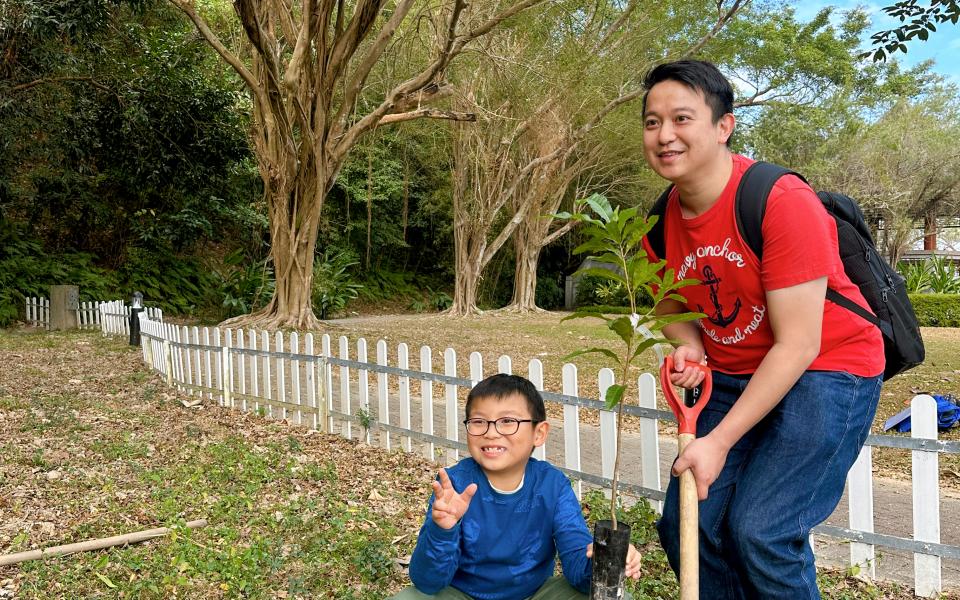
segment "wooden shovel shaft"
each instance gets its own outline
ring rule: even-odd
[[[59,556],[79,552],[103,549],[115,546],[138,543],[169,534],[172,530],[168,528],[157,528],[139,532],[80,542],[47,548],[5,555],[0,555],[0,566],[11,565],[30,560]],[[186,527],[190,529],[206,526],[207,520],[197,520],[186,523]]]
[[[679,475],[680,539],[680,600],[699,600],[699,531],[698,498],[695,479],[692,471],[688,468]],[[681,433],[679,437],[679,453],[683,452],[687,445],[695,439],[695,434]]]

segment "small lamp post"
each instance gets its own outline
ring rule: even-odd
[[[144,310],[143,303],[143,294],[138,291],[133,293],[131,300],[131,304],[129,322],[129,331],[130,333],[129,344],[133,346],[140,346],[140,329],[139,314]]]

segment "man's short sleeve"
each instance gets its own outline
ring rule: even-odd
[[[761,265],[761,278],[764,289],[768,291],[788,287],[834,274],[842,266],[839,257],[836,228],[835,223],[811,188],[797,177],[789,175],[780,179],[770,193],[762,226],[763,254]]]

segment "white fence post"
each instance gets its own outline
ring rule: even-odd
[[[410,386],[408,376],[399,376],[398,381],[400,409],[400,426],[410,431],[411,425]],[[409,353],[407,343],[399,343],[397,352],[398,368],[406,371],[409,370]],[[402,439],[403,446],[406,452],[412,452],[412,439],[408,436]]]
[[[300,384],[300,371],[301,361],[293,357],[290,361],[291,402],[293,404],[297,406],[296,411],[296,423],[302,426],[302,400]],[[297,332],[291,332],[290,337],[290,353],[296,355],[300,354],[299,349],[299,337]]]
[[[447,383],[445,386],[445,404],[446,408],[445,415],[447,439],[453,441],[458,441],[459,428],[458,405],[458,386]],[[444,375],[451,377],[456,377],[457,368],[456,361],[456,352],[451,348],[447,348],[444,353]],[[455,448],[446,449],[446,463],[449,465],[459,461],[459,450]]]
[[[307,396],[307,401],[310,408],[310,429],[317,430],[319,426],[319,419],[317,385],[318,381],[316,375],[318,361],[315,359],[311,359],[305,365]],[[316,356],[314,346],[314,339],[312,333],[308,332],[305,336],[304,343],[304,353],[312,357]]]
[[[212,350],[210,332],[209,327],[204,327],[203,330],[202,342],[205,347],[204,353],[206,385],[210,390],[207,395],[208,400],[213,398],[213,391],[216,389],[213,377],[212,362]]]
[[[287,417],[287,409],[284,403],[288,401],[286,390],[286,361],[279,356],[275,357],[277,385],[277,400],[280,404],[280,418],[284,421]],[[279,331],[275,333],[275,353],[284,353],[283,332]]]
[[[914,449],[912,453],[914,538],[918,541],[940,543],[940,514],[938,470],[939,458],[937,453]],[[917,439],[937,440],[937,409],[935,400],[929,395],[923,394],[914,397],[911,404],[911,437]],[[914,553],[915,593],[923,597],[937,597],[942,590],[941,573],[941,558],[937,556]]]
[[[642,486],[648,489],[662,491],[660,475],[659,454],[659,441],[658,420],[654,418],[641,417],[639,427],[641,450],[641,478]],[[657,380],[651,373],[643,373],[638,378],[638,402],[641,407],[655,410],[657,399]],[[662,501],[649,500],[651,507],[659,513],[662,512]]]
[[[564,403],[563,407],[564,423],[564,447],[565,467],[571,470],[581,471],[580,450],[579,419],[579,406]],[[578,397],[578,372],[575,364],[567,363],[562,366],[562,391],[563,395]],[[582,480],[577,479],[574,485],[574,490],[578,499],[582,498]]]
[[[323,413],[325,416],[325,422],[323,426],[326,433],[333,433],[333,368],[331,363],[327,362],[322,374],[323,396],[322,400],[324,404]],[[331,346],[331,338],[329,334],[323,334],[321,338],[321,350],[324,357],[333,357]]]
[[[380,423],[390,424],[390,415],[388,385],[388,378],[386,373],[377,372],[378,419]],[[376,346],[377,364],[381,366],[387,366],[388,359],[386,341],[381,339],[377,342]],[[381,444],[383,448],[389,451],[391,448],[391,438],[388,430],[384,428],[381,438]]]
[[[340,366],[340,397],[341,411],[349,417],[352,413],[350,397],[351,393],[350,386],[350,371],[348,366]],[[349,340],[344,336],[339,337],[339,358],[342,360],[349,360]],[[340,433],[349,440],[352,436],[352,424],[349,419],[345,419]]]
[[[233,392],[232,369],[230,350],[232,344],[233,330],[228,328],[225,332],[225,343],[221,350],[222,354],[221,362],[223,369],[222,382],[223,380],[223,406],[231,408],[234,408]]]
[[[424,379],[421,383],[421,398],[422,404],[421,408],[422,418],[421,428],[423,433],[430,435],[434,435],[433,406],[433,381]],[[429,374],[433,372],[432,367],[432,351],[430,347],[426,346],[422,346],[420,350],[420,368],[421,372]],[[431,461],[437,458],[434,456],[435,448],[434,442],[430,442],[425,445],[424,456]]]
[[[263,377],[262,392],[266,402],[260,407],[260,412],[265,412],[272,419],[274,414],[272,401],[273,395],[272,368],[269,354],[270,350],[270,336],[268,331],[263,331],[260,333],[261,345],[261,349],[264,353],[263,358],[262,373]],[[266,410],[264,410],[264,404],[266,405]]]
[[[602,476],[612,480],[616,454],[616,413],[608,410],[600,410],[600,443]],[[607,389],[614,384],[614,372],[608,368],[602,368],[598,374],[599,398],[600,402],[605,402]],[[611,491],[608,489],[604,491],[609,496]]]
[[[542,362],[538,359],[531,359],[528,364],[528,378],[533,384],[538,391],[543,391],[543,383],[544,379]],[[539,460],[546,460],[546,442],[542,445],[534,449],[533,456]]]
[[[370,404],[369,370],[361,368],[357,370],[358,374],[358,400],[362,409],[367,417],[368,421],[372,421],[372,416]],[[365,338],[359,338],[357,341],[357,361],[364,364],[368,364],[368,346]],[[371,444],[371,435],[370,426],[364,428],[365,443]]]
[[[259,391],[260,387],[259,367],[260,361],[258,356],[254,354],[249,357],[250,384],[249,389],[253,397],[259,399],[261,396]],[[251,329],[247,331],[247,348],[253,351],[258,349],[257,341],[258,336],[255,330]],[[261,405],[258,399],[254,401],[253,409],[256,414],[261,414]],[[247,393],[248,388],[245,379],[241,381],[241,393]]]
[[[167,386],[171,388],[173,387],[173,362],[172,351],[167,332],[165,327],[160,330],[163,331],[163,350],[165,370],[164,374],[165,376]]]
[[[508,374],[512,374],[512,360],[510,356],[505,355],[501,355],[498,359],[497,365],[498,373]]]
[[[874,515],[872,465],[872,447],[864,445],[861,449],[857,459],[849,471],[847,479],[848,491],[849,524],[851,529],[870,533],[874,533]],[[854,569],[858,569],[861,575],[871,578],[876,578],[875,547],[871,544],[850,542],[850,564]]]
[[[482,353],[474,351],[469,354],[469,368],[471,384],[471,387],[475,386],[484,378],[483,373],[483,362]]]

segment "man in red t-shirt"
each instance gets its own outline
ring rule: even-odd
[[[673,384],[695,388],[703,374],[690,363],[707,362],[713,371],[713,395],[698,419],[698,436],[674,463],[673,475],[692,468],[700,497],[700,586],[702,598],[819,598],[813,554],[808,541],[810,530],[833,513],[842,493],[846,476],[868,434],[879,396],[884,366],[882,335],[873,324],[825,299],[827,286],[866,307],[858,288],[845,275],[838,250],[836,226],[812,190],[794,175],[781,178],[770,193],[762,225],[763,257],[760,262],[738,234],[733,199],[743,173],[753,161],[730,151],[729,143],[735,124],[732,87],[712,63],[682,60],[654,67],[645,80],[643,143],[646,160],[657,173],[674,184],[664,216],[665,259],[680,279],[696,279],[701,283],[682,289],[687,303],[667,299],[656,308],[659,313],[704,312],[700,321],[671,324],[663,332],[675,342]],[[677,477],[671,481],[658,531],[673,568],[679,570]]]

